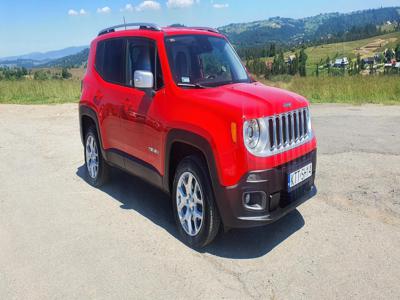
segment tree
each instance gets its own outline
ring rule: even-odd
[[[34,79],[37,80],[45,80],[49,79],[49,75],[46,71],[42,70],[39,70],[34,73]]]
[[[331,60],[329,56],[328,55],[325,62],[327,67],[328,66],[329,67],[331,63]]]
[[[275,57],[276,53],[276,46],[273,42],[270,46],[269,55],[271,57]]]
[[[299,61],[299,72],[300,76],[305,77],[307,76],[306,71],[306,65],[308,57],[306,53],[305,52],[304,47],[300,50]]]
[[[356,69],[357,67],[357,73],[360,73],[361,69],[362,69],[363,61],[362,61],[360,53],[358,53],[357,56],[357,64]]]
[[[64,79],[68,79],[72,77],[72,75],[68,70],[67,68],[63,68],[61,73],[61,77]]]
[[[390,61],[394,58],[395,54],[393,50],[389,48],[389,50],[388,48],[385,52],[385,56],[386,62],[392,62]]]
[[[397,44],[397,45],[395,49],[395,58],[397,62],[400,62],[400,44]]]

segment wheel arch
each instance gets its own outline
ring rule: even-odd
[[[96,128],[100,145],[101,150],[104,158],[106,156],[103,145],[97,114],[94,109],[88,106],[84,105],[80,105],[79,108],[79,117],[80,129],[80,133],[82,144],[84,144],[85,135],[85,131],[87,127],[87,126],[94,125]]]
[[[164,177],[165,175],[164,185],[164,189],[170,193],[173,180],[174,172],[180,160],[191,154],[196,154],[200,155],[206,165],[211,181],[215,197],[220,183],[214,154],[212,147],[207,139],[195,133],[184,130],[174,129],[168,133],[166,141],[165,162]],[[173,152],[179,149],[179,153]]]

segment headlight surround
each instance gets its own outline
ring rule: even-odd
[[[259,142],[260,138],[260,130],[259,121],[256,119],[251,119],[253,120],[246,121],[244,125],[244,138],[246,146],[251,149],[255,149],[257,146]]]
[[[243,130],[244,143],[248,151],[256,155],[264,151],[268,141],[268,136],[266,124],[264,119],[260,118],[261,119],[253,119],[245,121],[244,125]]]

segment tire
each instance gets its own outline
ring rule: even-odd
[[[213,241],[217,235],[221,224],[221,219],[215,201],[210,178],[206,169],[205,164],[201,159],[196,156],[190,156],[183,159],[178,166],[174,177],[172,198],[173,210],[179,233],[185,243],[194,248],[200,248],[204,247]]]
[[[84,153],[85,161],[86,181],[91,185],[98,188],[105,184],[109,180],[110,167],[103,158],[97,133],[96,128],[92,126],[87,129],[85,136]]]

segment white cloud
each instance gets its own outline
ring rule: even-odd
[[[167,3],[166,2],[168,8],[182,8],[191,7],[194,3],[198,3],[201,1],[199,0],[168,0]]]
[[[77,11],[73,9],[69,9],[68,11],[68,15],[71,16],[77,16],[78,14],[78,12]]]
[[[123,11],[129,12],[133,12],[134,10],[134,6],[131,4],[126,4],[124,8],[121,9],[121,12],[125,12]]]
[[[84,15],[88,14],[87,13],[83,8],[78,11],[73,9],[68,10],[68,15],[73,16]]]
[[[136,8],[135,7],[136,11],[151,10],[159,10],[161,7],[160,3],[156,1],[147,0],[140,3]]]
[[[215,3],[214,5],[213,3],[213,7],[216,9],[221,9],[228,8],[229,6],[229,4],[228,3],[222,4]]]
[[[106,6],[102,8],[98,8],[97,11],[97,13],[104,14],[112,13],[111,12],[111,8],[107,6]]]

